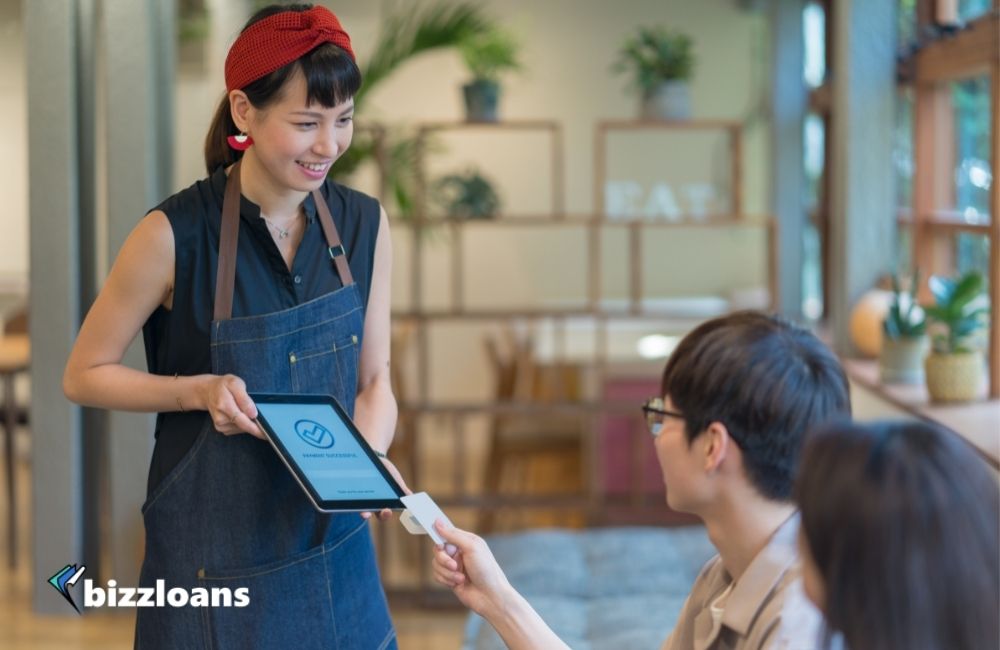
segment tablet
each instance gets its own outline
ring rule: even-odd
[[[405,494],[333,396],[323,395],[268,394],[250,393],[258,411],[258,420],[271,444],[316,508],[323,512],[350,512],[405,508],[399,498]]]

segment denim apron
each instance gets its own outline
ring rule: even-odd
[[[246,588],[249,604],[243,607],[162,607],[137,609],[135,647],[142,650],[235,649],[311,650],[330,647],[342,650],[396,648],[396,640],[375,560],[368,524],[357,514],[327,515],[317,512],[268,443],[248,434],[225,436],[215,430],[208,415],[193,447],[155,489],[143,507],[147,547],[139,581],[142,588],[181,589],[220,593]],[[224,198],[211,344],[212,372],[242,377],[250,392],[332,394],[353,415],[363,324],[363,305],[326,202],[317,190],[313,195],[331,256],[344,286],[331,293],[289,309],[260,316],[231,318],[240,204],[239,162],[231,169]]]

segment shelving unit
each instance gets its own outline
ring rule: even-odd
[[[393,310],[393,323],[413,328],[413,371],[405,383],[415,389],[400,399],[400,422],[407,422],[408,451],[416,457],[410,466],[419,469],[424,452],[425,424],[433,421],[435,434],[451,433],[451,494],[434,494],[443,508],[482,511],[559,509],[579,512],[587,525],[630,522],[668,524],[691,520],[666,512],[661,494],[651,495],[637,478],[632,480],[628,494],[609,495],[602,484],[604,469],[600,449],[601,432],[609,417],[628,418],[631,423],[627,441],[632,474],[641,475],[647,441],[636,402],[603,400],[600,389],[573,401],[440,401],[431,395],[431,327],[444,323],[515,324],[530,327],[551,322],[555,366],[566,362],[567,324],[586,321],[593,328],[594,348],[591,357],[580,364],[600,388],[609,376],[609,330],[618,321],[658,323],[679,316],[668,310],[650,309],[643,281],[642,238],[652,232],[763,230],[767,249],[765,271],[772,306],[776,297],[775,258],[777,231],[773,218],[750,220],[744,216],[741,171],[742,141],[740,125],[736,122],[712,121],[680,123],[605,121],[595,125],[595,210],[589,214],[572,214],[565,212],[565,176],[562,126],[551,119],[494,123],[436,122],[418,125],[418,206],[424,206],[412,220],[395,221],[392,227],[410,229],[409,306]],[[621,130],[644,130],[720,130],[728,139],[732,212],[705,220],[673,222],[642,219],[616,220],[603,213],[608,134]],[[428,211],[428,138],[444,132],[468,133],[476,131],[536,133],[550,137],[551,210],[549,214],[502,214],[488,221],[433,217]],[[584,233],[585,294],[578,303],[564,306],[519,305],[490,307],[470,306],[466,294],[467,231],[479,228],[565,229],[567,233]],[[467,455],[465,431],[470,420],[512,416],[579,418],[582,449],[581,466],[586,480],[584,491],[578,494],[540,495],[506,495],[468,491],[469,471],[461,460]],[[627,298],[620,307],[608,307],[602,284],[601,264],[608,259],[602,241],[606,233],[627,229]],[[430,307],[425,301],[427,230],[443,228],[450,234],[447,252],[450,267],[447,305]],[[415,598],[426,604],[431,593],[426,569],[419,562],[415,585],[397,586],[387,572],[387,587],[395,598]],[[425,478],[415,471],[407,480],[419,490]],[[692,327],[700,318],[681,319]],[[443,478],[435,468],[435,480]]]

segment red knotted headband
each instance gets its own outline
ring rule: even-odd
[[[345,51],[352,59],[356,61],[348,36],[335,15],[324,7],[315,6],[304,12],[284,11],[260,20],[244,30],[230,48],[225,65],[225,76],[227,91],[243,88],[252,82],[296,60],[319,45],[325,43],[332,43]]]

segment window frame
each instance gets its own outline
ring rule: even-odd
[[[934,269],[942,257],[940,239],[962,233],[984,235],[988,238],[990,251],[988,274],[989,291],[993,312],[990,323],[989,376],[989,397],[1000,398],[1000,330],[996,311],[1000,308],[1000,180],[1000,117],[1000,0],[994,0],[993,9],[952,32],[941,31],[912,52],[900,57],[898,75],[901,81],[911,83],[914,97],[913,133],[914,169],[912,205],[908,215],[901,212],[896,218],[912,228],[912,258],[917,268]],[[989,224],[972,224],[957,222],[952,211],[940,209],[941,179],[950,177],[953,167],[946,164],[949,159],[941,135],[953,131],[953,119],[948,82],[987,75],[990,81],[990,164],[994,177],[989,197],[990,219]],[[917,0],[917,34],[929,34],[938,21],[947,22],[953,17],[957,20],[957,0]],[[923,287],[922,300],[929,299],[927,288]]]

